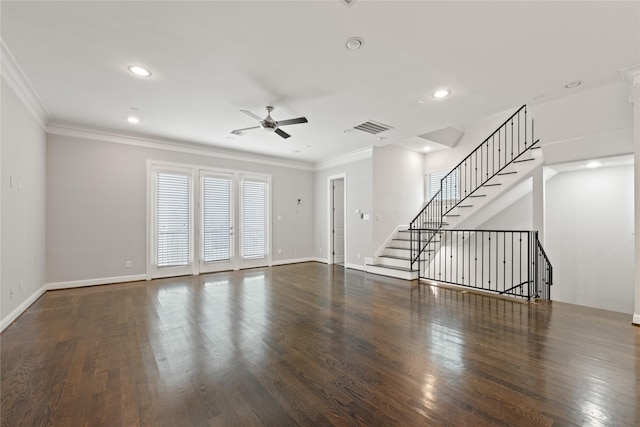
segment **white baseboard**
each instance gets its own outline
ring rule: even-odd
[[[319,260],[318,258],[312,257],[305,257],[307,258],[302,258],[283,260],[272,261],[271,265],[274,266],[291,264],[309,262],[314,262]]]
[[[364,271],[365,269],[364,265],[348,263],[345,263],[345,267],[351,269],[359,270],[360,271]]]
[[[632,324],[633,323],[635,325],[640,326],[640,313],[635,313],[633,316]]]
[[[146,274],[140,274],[136,275],[122,276],[115,277],[81,280],[62,282],[48,283],[46,286],[46,290],[54,290],[84,287],[99,285],[111,284],[127,282],[142,281],[147,280]]]
[[[43,286],[30,296],[21,304],[8,315],[0,321],[0,332],[1,332],[12,323],[25,311],[41,296],[42,296],[47,289],[47,285],[43,285]]]

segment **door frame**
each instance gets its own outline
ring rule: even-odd
[[[348,234],[347,213],[348,210],[347,205],[347,173],[340,173],[328,177],[328,185],[327,183],[328,196],[328,264],[335,264],[333,230],[334,225],[333,216],[334,200],[333,187],[334,181],[343,180],[344,186],[343,198],[344,232],[344,264],[347,265],[347,238]]]

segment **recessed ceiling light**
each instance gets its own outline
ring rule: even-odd
[[[356,50],[360,49],[363,45],[364,44],[364,40],[362,38],[358,37],[352,37],[348,39],[346,43],[346,47],[350,50]]]
[[[293,153],[300,153],[300,150],[293,150]]]
[[[424,149],[424,151],[431,151],[432,148],[429,146],[425,146]]]
[[[134,65],[132,65],[128,67],[129,71],[134,74],[141,77],[148,77],[152,75],[151,71],[146,68],[140,66]]]
[[[234,139],[234,137],[228,136],[225,138],[227,141],[233,141]]]
[[[425,104],[425,101],[423,100],[418,100],[417,103],[420,104]]]
[[[127,121],[132,124],[138,124],[140,122],[139,118],[138,118],[134,116],[129,116],[128,118],[127,116]]]
[[[601,163],[597,161],[592,161],[588,163],[587,163],[586,167],[591,168],[596,168],[603,165]]]
[[[443,89],[441,90],[439,90],[433,93],[433,97],[436,98],[442,98],[446,97],[451,93],[449,90]]]
[[[570,89],[575,88],[581,85],[583,83],[580,81],[572,81],[574,82],[567,83],[565,86],[565,88]]]

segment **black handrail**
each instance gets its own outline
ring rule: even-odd
[[[430,228],[441,228],[446,224],[444,217],[463,201],[472,196],[480,188],[510,165],[538,143],[534,138],[534,128],[532,118],[530,129],[528,125],[527,106],[523,105],[505,121],[477,147],[444,177],[441,180],[440,189],[410,223],[409,229]],[[411,269],[419,258],[424,247],[415,243],[411,232]],[[498,138],[496,151],[496,135]]]

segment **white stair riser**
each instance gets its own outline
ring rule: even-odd
[[[377,263],[379,264],[397,267],[408,268],[406,269],[410,268],[410,261],[408,260],[392,258],[380,257],[377,259]]]
[[[410,241],[408,240],[392,240],[390,244],[390,246],[402,248],[410,248]]]
[[[392,277],[407,280],[414,280],[418,278],[418,275],[417,271],[412,272],[395,270],[383,268],[384,267],[370,266],[366,266],[366,271],[369,273]]]
[[[383,254],[384,255],[393,256],[406,257],[410,257],[410,255],[411,251],[407,248],[408,249],[396,249],[388,248],[388,247],[384,249]]]

